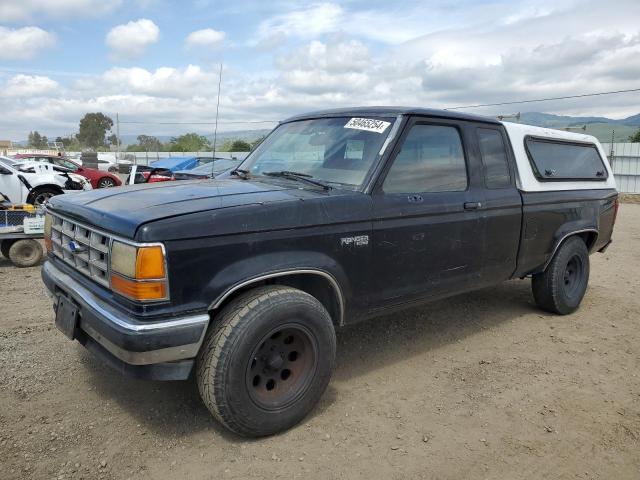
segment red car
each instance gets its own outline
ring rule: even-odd
[[[70,169],[75,173],[84,177],[89,181],[94,189],[119,186],[123,183],[118,176],[114,174],[96,169],[88,168],[82,166],[62,156],[42,154],[18,154],[14,158],[27,161],[34,161],[53,164],[62,167]]]

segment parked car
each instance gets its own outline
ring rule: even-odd
[[[241,161],[237,159],[232,159],[218,158],[212,163],[210,162],[202,164],[190,170],[180,170],[173,173],[173,180],[188,180],[213,178],[226,172],[234,169],[238,167]]]
[[[210,157],[189,157],[189,161],[178,160],[174,163],[161,161],[163,163],[154,162],[149,166],[137,166],[134,177],[136,183],[152,183],[168,181],[214,177],[239,165],[240,161],[236,159],[229,159],[217,157],[213,159]],[[127,184],[131,183],[131,176],[129,175],[126,181]],[[174,170],[179,167],[184,169]],[[193,159],[197,160],[195,162],[191,161]]]
[[[117,173],[119,170],[119,164],[128,165],[134,163],[129,160],[121,159],[117,159],[115,153],[107,152],[98,152],[96,155],[97,169],[103,171],[113,173]]]
[[[68,158],[54,155],[30,154],[19,154],[14,157],[22,161],[32,161],[48,163],[65,168],[89,180],[94,189],[119,186],[123,183],[116,174],[95,169],[84,167],[80,164]]]
[[[35,205],[41,205],[47,202],[53,196],[72,191],[92,189],[91,184],[82,177],[66,171],[56,171],[52,165],[35,162],[22,162],[6,157],[0,157],[0,192],[14,203],[29,203]]]
[[[52,198],[45,223],[49,257],[42,270],[43,280],[55,298],[55,325],[71,339],[75,339],[122,373],[156,379],[185,379],[194,374],[204,404],[223,425],[242,436],[265,436],[288,428],[300,422],[317,403],[331,378],[336,352],[335,328],[438,299],[530,276],[534,299],[540,308],[564,316],[579,308],[589,280],[589,254],[603,251],[610,245],[619,202],[614,177],[600,143],[593,136],[510,123],[473,115],[420,108],[370,107],[325,111],[293,117],[281,123],[239,167],[212,180],[175,182],[162,188],[146,185],[133,186],[123,192],[99,192]],[[100,262],[89,264],[87,259],[99,256]]]

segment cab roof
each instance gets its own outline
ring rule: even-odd
[[[340,116],[350,117],[373,116],[417,115],[481,122],[493,124],[502,124],[498,120],[488,117],[445,110],[415,107],[391,106],[367,106],[363,107],[352,107],[317,111],[296,115],[288,118],[280,123],[285,123],[298,120]]]

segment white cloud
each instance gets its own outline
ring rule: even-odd
[[[206,72],[198,65],[189,65],[183,69],[179,69],[168,67],[162,67],[152,71],[137,67],[129,68],[113,68],[104,73],[98,80],[91,83],[85,82],[85,86],[89,86],[94,92],[145,95],[156,97],[191,98],[199,95],[212,96],[217,90],[217,83],[218,75],[212,72]]]
[[[131,21],[126,24],[119,25],[111,29],[107,35],[105,41],[107,45],[112,51],[115,58],[132,58],[137,57],[143,54],[148,46],[158,41],[160,31],[157,25],[152,21],[148,19],[140,19],[136,21]]]
[[[56,39],[55,35],[40,28],[32,26],[14,29],[6,28],[0,26],[0,59],[11,60],[20,60],[33,58],[39,51],[50,47],[55,44]]]
[[[55,92],[58,88],[58,83],[46,76],[30,75],[19,74],[12,77],[8,80],[2,89],[1,94],[6,97],[32,97],[41,96]]]
[[[185,45],[191,49],[213,49],[221,46],[225,38],[225,32],[215,30],[211,28],[199,30],[190,33],[185,40]]]
[[[275,15],[261,22],[258,29],[258,36],[260,40],[269,38],[279,33],[307,38],[314,37],[329,32],[339,30],[339,26],[344,13],[343,8],[336,4],[330,3],[322,3],[313,5],[308,8],[291,11],[287,13]]]
[[[83,17],[97,17],[110,12],[122,4],[122,0],[2,0],[0,3],[0,19],[5,22],[12,22],[27,21],[35,19],[39,19],[45,16],[56,18]]]
[[[504,9],[505,0],[488,0],[479,6],[472,2],[459,11],[460,19],[437,23],[429,16],[421,15],[420,2],[403,2],[404,15],[413,17],[403,33],[390,12],[387,17],[388,28],[383,39],[373,36],[383,19],[382,11],[350,12],[350,5],[317,4],[309,9],[317,15],[316,32],[307,35],[304,15],[271,17],[272,37],[263,36],[261,47],[270,38],[278,38],[279,50],[272,54],[247,50],[259,57],[255,63],[242,58],[243,70],[236,70],[233,63],[224,65],[221,104],[221,130],[239,127],[228,121],[275,119],[310,110],[352,105],[402,104],[440,108],[461,105],[561,96],[637,87],[640,76],[640,1],[619,0],[620,9],[614,9],[600,0],[569,0],[561,3],[550,0],[521,0]],[[80,117],[88,111],[119,112],[121,119],[158,121],[208,122],[214,117],[218,74],[217,66],[206,64],[178,68],[170,63],[160,68],[112,68],[100,74],[71,80],[65,77],[55,89],[13,98],[0,97],[0,109],[12,122],[2,130],[19,139],[35,128],[49,135],[73,131]],[[608,115],[617,118],[638,113],[637,93],[473,110],[468,111],[489,114],[535,111],[572,114]],[[207,132],[207,126],[137,125],[124,127],[127,133],[174,134],[190,131]],[[366,16],[376,21],[365,26],[354,20],[351,30],[345,29],[347,20]],[[434,12],[444,12],[445,0],[434,0]],[[419,21],[426,24],[420,35],[414,35]],[[413,39],[397,44],[406,35]],[[298,19],[303,26],[288,22]],[[246,52],[240,50],[234,61]],[[35,71],[33,75],[52,75]]]

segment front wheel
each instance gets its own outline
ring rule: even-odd
[[[563,243],[544,272],[534,275],[532,279],[532,289],[535,300],[538,306],[550,312],[564,315],[574,312],[579,306],[587,289],[590,267],[587,247],[581,237],[573,236]]]
[[[269,435],[288,429],[302,420],[317,403],[328,384],[334,366],[336,347],[336,339],[332,321],[327,311],[320,302],[310,295],[294,288],[278,286],[259,287],[242,295],[225,307],[215,325],[206,338],[197,360],[197,383],[203,402],[215,417],[230,430],[240,435],[253,437]]]

